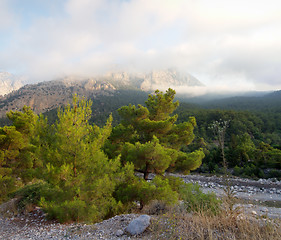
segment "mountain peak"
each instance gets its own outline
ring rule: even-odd
[[[189,87],[200,86],[204,86],[200,81],[190,74],[181,72],[175,69],[169,69],[167,70],[155,70],[146,75],[142,84],[141,87],[144,90],[154,90],[159,88],[163,89],[179,87]]]
[[[15,90],[17,90],[24,85],[25,80],[23,77],[19,77],[7,72],[0,72],[0,95],[4,95],[9,93]]]
[[[109,72],[104,76],[107,80],[133,86],[141,89],[145,91],[153,91],[157,89],[164,90],[164,89],[180,87],[185,86],[183,87],[205,86],[201,82],[189,73],[184,73],[176,69],[171,68],[166,70],[153,70],[149,72],[138,72],[132,73],[124,71],[115,71]]]

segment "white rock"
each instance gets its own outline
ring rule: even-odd
[[[151,217],[147,215],[142,215],[130,222],[126,229],[126,231],[132,235],[137,235],[143,233],[150,224],[150,221]]]

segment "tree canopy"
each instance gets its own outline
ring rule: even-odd
[[[199,167],[204,154],[202,150],[198,150],[191,153],[180,152],[181,148],[190,144],[194,138],[193,130],[196,125],[196,121],[194,117],[190,117],[188,121],[182,123],[176,124],[177,119],[177,115],[172,115],[174,111],[178,106],[179,102],[174,102],[175,90],[169,89],[164,93],[157,90],[154,95],[149,95],[148,99],[145,103],[146,107],[141,105],[136,106],[132,105],[121,107],[118,111],[122,119],[120,124],[113,129],[112,133],[107,142],[105,149],[110,157],[121,155],[121,159],[123,163],[130,162],[134,164],[135,170],[144,174],[144,179],[148,180],[148,173],[154,173],[162,175],[167,170],[179,170],[186,173]]]

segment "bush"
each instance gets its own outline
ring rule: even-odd
[[[270,178],[276,178],[280,180],[281,178],[281,171],[276,169],[273,169],[269,171],[268,176]]]
[[[84,201],[77,199],[72,200],[74,201],[67,201],[60,203],[50,202],[46,202],[44,198],[42,198],[40,204],[48,214],[47,217],[50,219],[57,219],[60,223],[66,222],[83,220],[84,221],[88,220],[92,217],[91,215],[95,216],[95,214],[89,214],[94,211],[90,211],[89,207],[90,206],[86,207],[86,203]]]
[[[216,214],[219,212],[220,208],[221,201],[217,199],[216,195],[213,193],[209,193],[205,194],[200,190],[200,186],[197,184],[188,183],[183,186],[180,190],[180,196],[182,199],[184,203],[185,208],[189,211],[200,212],[202,211],[211,214]]]
[[[177,189],[179,184],[183,183],[182,182],[173,178],[169,178],[172,183],[173,181],[172,188],[168,179],[163,178],[157,175],[150,183],[142,179],[136,180],[130,183],[120,185],[114,195],[118,202],[120,201],[129,208],[131,207],[134,201],[139,201],[141,205],[141,208],[154,200],[158,200],[168,205],[174,204],[178,201],[179,197],[177,191],[174,191],[174,189]]]
[[[153,200],[152,202],[147,205],[143,208],[142,212],[149,215],[162,215],[170,211],[171,207],[172,206],[167,205],[165,202],[157,200]]]
[[[181,187],[185,184],[183,179],[179,177],[171,176],[167,176],[166,179],[168,179],[169,184],[173,191],[179,192]]]
[[[216,163],[214,166],[214,171],[213,169],[212,173],[217,174],[223,174],[224,172],[222,168],[220,168]]]
[[[2,176],[1,173],[1,168],[0,171],[0,203],[7,201],[9,198],[9,194],[17,189],[17,187],[21,185],[21,182],[20,182],[16,180],[11,176]]]
[[[244,169],[237,166],[235,166],[233,170],[233,175],[238,176],[242,175],[243,170]]]
[[[200,170],[199,168],[200,172],[205,173],[209,173],[210,170],[208,165],[205,163],[203,163],[200,168]]]
[[[18,204],[19,211],[23,212],[24,211],[25,211],[27,207],[31,205],[38,206],[41,198],[47,195],[46,193],[50,191],[51,190],[49,185],[46,183],[42,181],[36,183],[27,185],[11,194],[10,193],[10,197],[14,197],[19,199]]]
[[[255,178],[257,177],[261,178],[265,177],[264,172],[259,168],[253,164],[251,164],[244,167],[245,168],[241,167],[235,166],[233,170],[233,175],[237,176],[250,177]]]

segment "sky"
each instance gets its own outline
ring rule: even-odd
[[[237,90],[243,91],[256,90],[281,90],[281,0],[143,0],[0,0],[0,71],[6,71],[15,74],[27,76],[33,82],[47,80],[66,75],[97,75],[116,68],[128,71],[144,72],[145,71],[175,68],[192,74],[210,89],[222,91]]]

